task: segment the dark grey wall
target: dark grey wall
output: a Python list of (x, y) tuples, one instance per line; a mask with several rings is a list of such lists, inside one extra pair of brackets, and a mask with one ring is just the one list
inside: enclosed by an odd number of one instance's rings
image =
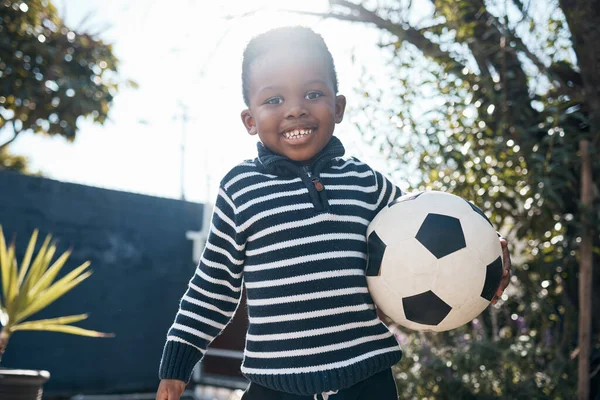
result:
[(88, 338), (50, 332), (18, 332), (13, 337), (2, 360), (3, 366), (13, 368), (47, 369), (53, 375), (46, 387), (47, 394), (87, 392), (153, 391), (158, 385), (157, 371), (166, 332), (174, 317), (180, 298), (195, 267), (192, 261), (192, 242), (186, 239), (185, 232), (201, 230), (202, 205), (193, 203), (89, 187), (0, 171), (0, 223), (8, 240), (16, 233), (18, 255), (21, 260), (33, 228), (40, 228), (41, 240), (49, 232), (59, 240), (59, 252), (72, 247), (74, 252), (65, 268), (69, 271), (89, 259), (94, 274), (78, 287), (32, 318), (37, 319), (88, 312), (91, 317), (78, 325), (86, 328), (115, 333), (117, 337), (109, 339)]

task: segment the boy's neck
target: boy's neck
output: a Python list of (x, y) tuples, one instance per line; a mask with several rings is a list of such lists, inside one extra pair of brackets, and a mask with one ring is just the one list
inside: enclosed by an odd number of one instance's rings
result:
[(294, 175), (298, 173), (299, 168), (305, 169), (308, 167), (314, 173), (318, 174), (323, 167), (325, 163), (329, 162), (332, 158), (336, 157), (343, 156), (345, 151), (341, 142), (334, 135), (324, 148), (311, 159), (303, 161), (296, 161), (278, 153), (274, 152), (269, 149), (261, 142), (257, 143), (259, 156), (257, 160), (258, 164), (275, 174), (288, 174), (293, 171)]

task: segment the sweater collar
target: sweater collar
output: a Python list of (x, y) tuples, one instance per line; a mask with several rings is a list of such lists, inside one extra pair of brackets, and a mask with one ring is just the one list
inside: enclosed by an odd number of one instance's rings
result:
[[(298, 175), (306, 165), (273, 152), (265, 147), (261, 142), (257, 143), (258, 156), (255, 160), (255, 164), (266, 173), (270, 173), (281, 176), (289, 176)], [(335, 158), (343, 156), (345, 151), (341, 141), (333, 135), (329, 142), (323, 149), (314, 159), (312, 163), (308, 166), (313, 174), (318, 176), (323, 168)]]

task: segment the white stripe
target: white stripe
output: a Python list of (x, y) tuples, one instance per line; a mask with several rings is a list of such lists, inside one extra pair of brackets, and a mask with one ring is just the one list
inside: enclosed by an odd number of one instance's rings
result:
[(210, 319), (204, 317), (189, 311), (185, 310), (180, 310), (179, 309), (178, 314), (183, 315), (190, 318), (214, 327), (221, 330), (226, 326)]
[(209, 303), (204, 302), (190, 297), (184, 294), (183, 299), (186, 301), (192, 304), (212, 310), (217, 312), (225, 316), (230, 317), (233, 315), (233, 312), (229, 312), (222, 310), (215, 306)]
[(373, 305), (365, 304), (358, 304), (360, 305), (347, 306), (330, 309), (320, 310), (301, 313), (274, 316), (264, 317), (249, 317), (249, 322), (252, 323), (258, 324), (289, 321), (295, 321), (320, 317), (345, 313), (362, 311), (375, 309)]
[[(252, 171), (254, 172), (249, 172), (238, 174), (224, 185), (224, 190), (228, 190), (231, 185), (243, 179), (254, 176), (259, 175), (264, 176), (270, 178), (274, 178), (278, 177), (276, 175), (262, 174), (263, 173)], [(246, 165), (248, 164), (244, 164), (242, 165)]]
[(207, 297), (236, 304), (238, 303), (238, 299), (208, 291), (197, 286), (190, 282), (189, 285), (192, 289), (198, 293), (202, 294)]
[[(381, 176), (383, 180), (382, 191), (381, 189), (380, 194), (376, 204), (376, 207), (379, 207), (385, 195), (387, 184), (386, 180), (380, 173), (379, 176)], [(376, 182), (378, 181), (376, 177)]]
[(255, 163), (251, 160), (247, 160), (243, 162), (238, 165), (239, 166), (245, 166), (256, 167)]
[(325, 213), (303, 220), (294, 221), (273, 226), (260, 231), (248, 237), (246, 241), (250, 242), (268, 235), (282, 231), (315, 224), (326, 221), (347, 222), (358, 223), (367, 226), (369, 225), (370, 221), (356, 216), (338, 215), (328, 213)]
[(282, 358), (312, 355), (345, 349), (369, 342), (385, 339), (392, 336), (391, 332), (388, 331), (381, 334), (362, 337), (349, 341), (324, 346), (294, 350), (290, 350), (271, 352), (257, 352), (246, 350), (245, 355), (246, 357), (261, 358)]
[(246, 193), (258, 189), (278, 185), (282, 185), (294, 183), (301, 182), (301, 178), (297, 178), (290, 180), (278, 180), (263, 182), (248, 186), (240, 190), (232, 195), (232, 199), (235, 200), (240, 196)]
[(350, 171), (342, 173), (324, 173), (319, 175), (323, 178), (335, 178), (352, 176), (360, 178), (368, 177), (373, 176), (373, 172), (369, 170), (367, 171), (362, 172), (354, 171)]
[(298, 190), (292, 191), (279, 192), (265, 196), (259, 197), (245, 203), (238, 208), (238, 212), (242, 212), (249, 207), (259, 203), (282, 197), (289, 197), (302, 194), (308, 193), (308, 189), (304, 188)]
[(181, 331), (186, 332), (198, 337), (206, 340), (210, 342), (215, 338), (200, 331), (190, 327), (178, 323), (174, 323), (172, 328)]
[(274, 298), (254, 299), (248, 299), (247, 302), (248, 306), (255, 306), (276, 305), (288, 303), (297, 302), (327, 298), (364, 293), (368, 293), (367, 287), (350, 287), (352, 288), (337, 289), (325, 291), (307, 293), (299, 295), (286, 296)]
[(396, 186), (394, 185), (392, 185), (392, 191), (389, 197), (388, 198), (388, 204), (390, 203), (394, 200), (396, 191)]
[(217, 236), (227, 241), (234, 246), (236, 250), (241, 251), (245, 248), (245, 243), (241, 245), (237, 244), (237, 242), (231, 237), (218, 229), (213, 225), (215, 224), (211, 224), (211, 232), (215, 234)]
[(342, 205), (342, 206), (346, 205), (357, 206), (362, 207), (369, 210), (375, 210), (377, 205), (358, 200), (346, 199), (342, 199), (338, 200), (329, 200), (330, 205)]
[(232, 278), (237, 279), (241, 278), (243, 272), (238, 273), (234, 273), (225, 265), (215, 262), (204, 257), (204, 254), (201, 258), (201, 263), (209, 267), (222, 270), (227, 272)]
[(206, 243), (206, 248), (211, 250), (217, 253), (224, 255), (228, 258), (230, 262), (236, 265), (243, 265), (244, 261), (245, 260), (240, 260), (235, 258), (227, 251), (209, 242)]
[(168, 337), (167, 335), (167, 341), (172, 341), (182, 343), (190, 346), (196, 349), (202, 353), (203, 355), (205, 352), (205, 350), (185, 340), (173, 335), (169, 335)]
[(350, 159), (340, 166), (332, 166), (333, 169), (344, 169), (347, 165), (352, 164), (360, 166), (364, 166), (365, 164), (357, 160), (351, 159)]
[(350, 190), (368, 193), (376, 192), (377, 191), (377, 187), (373, 185), (371, 186), (366, 187), (357, 185), (325, 185), (325, 189), (328, 190)]
[(297, 374), (307, 372), (315, 372), (342, 368), (359, 362), (377, 355), (395, 351), (399, 351), (399, 345), (391, 347), (375, 350), (350, 359), (338, 362), (320, 365), (316, 365), (303, 367), (272, 369), (251, 368), (247, 368), (242, 365), (241, 370), (244, 374), (278, 375), (291, 374)]
[(240, 232), (244, 231), (254, 223), (261, 219), (274, 215), (292, 211), (314, 208), (314, 205), (311, 203), (299, 203), (297, 204), (288, 205), (270, 209), (256, 214), (250, 218), (239, 227)]
[(237, 233), (239, 233), (238, 227), (236, 225), (227, 215), (222, 212), (218, 206), (214, 206), (214, 213), (223, 221), (236, 230)]
[(246, 288), (259, 288), (281, 286), (323, 279), (345, 276), (364, 276), (366, 271), (359, 269), (351, 269), (349, 270), (337, 270), (325, 272), (321, 272), (303, 275), (287, 278), (273, 280), (254, 282), (245, 282)]
[(219, 189), (219, 194), (227, 203), (234, 212), (235, 214), (236, 212), (237, 214), (235, 205), (223, 189)]
[(333, 233), (329, 234), (325, 234), (301, 238), (277, 243), (275, 244), (247, 251), (246, 256), (252, 256), (265, 253), (276, 250), (298, 246), (311, 243), (334, 240), (353, 240), (365, 242), (366, 240), (365, 235), (345, 233)]
[(251, 265), (246, 265), (244, 269), (247, 272), (252, 272), (272, 269), (289, 266), (316, 261), (323, 260), (343, 258), (359, 258), (366, 259), (366, 253), (355, 251), (334, 251), (330, 252), (311, 254), (267, 263)]
[(333, 333), (341, 332), (358, 328), (375, 326), (382, 323), (377, 319), (372, 319), (372, 320), (361, 322), (356, 322), (340, 325), (322, 328), (308, 330), (277, 334), (260, 335), (246, 334), (246, 340), (255, 342), (266, 341), (285, 340), (296, 339), (306, 337), (323, 335)]
[(239, 288), (234, 286), (231, 283), (225, 280), (222, 280), (214, 278), (206, 274), (201, 270), (199, 269), (198, 268), (196, 272), (198, 276), (199, 276), (203, 279), (209, 282), (225, 286), (235, 292), (239, 292), (241, 289), (241, 284)]

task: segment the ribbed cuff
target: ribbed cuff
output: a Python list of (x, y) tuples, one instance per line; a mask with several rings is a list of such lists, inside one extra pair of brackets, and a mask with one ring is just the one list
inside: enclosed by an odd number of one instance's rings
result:
[(364, 380), (377, 373), (389, 368), (399, 362), (402, 356), (402, 352), (398, 346), (397, 351), (382, 354), (378, 356), (368, 358), (358, 363), (348, 366), (324, 371), (320, 371), (290, 374), (244, 374), (250, 381), (273, 390), (289, 393), (302, 396), (312, 396), (323, 392), (341, 390), (352, 386), (359, 382)]
[(188, 383), (191, 377), (192, 372), (195, 365), (201, 358), (202, 354), (194, 347), (178, 342), (172, 341), (168, 341), (164, 348), (159, 370), (159, 379), (176, 379)]

